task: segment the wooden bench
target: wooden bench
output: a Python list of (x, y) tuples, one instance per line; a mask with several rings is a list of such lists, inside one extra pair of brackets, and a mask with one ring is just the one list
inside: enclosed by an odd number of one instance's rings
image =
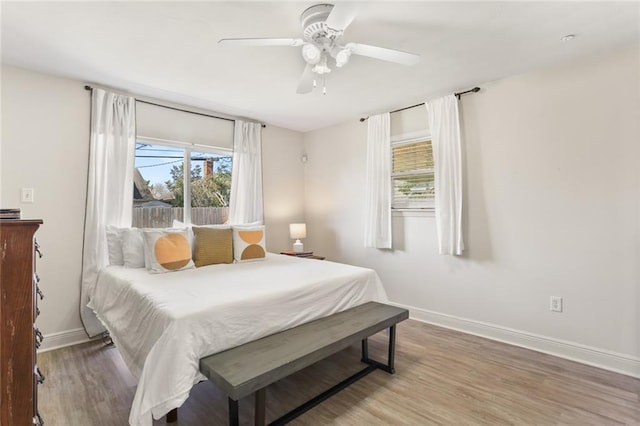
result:
[[(370, 302), (299, 326), (204, 358), (200, 360), (200, 371), (228, 395), (229, 413), (229, 425), (238, 425), (238, 400), (255, 392), (255, 425), (265, 425), (265, 390), (266, 386), (321, 360), (357, 342), (361, 342), (362, 354), (362, 362), (366, 363), (367, 367), (274, 421), (272, 425), (285, 424), (376, 369), (381, 369), (389, 373), (394, 374), (395, 334), (395, 324), (408, 318), (408, 310), (375, 302)], [(387, 365), (368, 358), (368, 337), (389, 327), (389, 344)]]

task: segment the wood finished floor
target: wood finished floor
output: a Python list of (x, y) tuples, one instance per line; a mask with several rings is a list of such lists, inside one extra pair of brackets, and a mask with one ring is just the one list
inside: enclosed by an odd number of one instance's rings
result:
[[(376, 371), (293, 421), (292, 425), (524, 425), (640, 425), (640, 380), (490, 340), (409, 320), (397, 325), (396, 375)], [(47, 378), (39, 390), (40, 410), (48, 426), (123, 426), (128, 424), (128, 413), (137, 384), (114, 347), (106, 347), (99, 341), (76, 346), (40, 354), (37, 361)], [(359, 347), (352, 347), (267, 388), (267, 421), (271, 421), (361, 368)], [(209, 382), (202, 382), (194, 387), (189, 398), (179, 410), (178, 426), (226, 425), (227, 399)], [(387, 339), (383, 332), (370, 339), (370, 356), (384, 359)], [(240, 400), (240, 422), (245, 426), (253, 423), (253, 398)], [(163, 425), (165, 420), (158, 420), (153, 425)]]

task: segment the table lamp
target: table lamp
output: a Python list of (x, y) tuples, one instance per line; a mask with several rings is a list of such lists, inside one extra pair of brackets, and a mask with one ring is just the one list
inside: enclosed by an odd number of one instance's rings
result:
[(297, 253), (303, 252), (303, 245), (300, 239), (306, 238), (306, 224), (302, 223), (295, 223), (290, 225), (290, 239), (297, 239), (293, 245), (293, 251)]

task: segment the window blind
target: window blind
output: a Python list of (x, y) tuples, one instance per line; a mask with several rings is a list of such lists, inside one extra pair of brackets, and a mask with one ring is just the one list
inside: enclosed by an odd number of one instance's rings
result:
[(137, 102), (136, 107), (137, 137), (164, 141), (183, 142), (203, 146), (222, 148), (230, 151), (233, 150), (234, 122), (170, 109), (148, 104)]
[(426, 140), (410, 142), (398, 142), (392, 144), (392, 183), (393, 193), (392, 208), (425, 208), (433, 206), (434, 194), (434, 166), (431, 140)]

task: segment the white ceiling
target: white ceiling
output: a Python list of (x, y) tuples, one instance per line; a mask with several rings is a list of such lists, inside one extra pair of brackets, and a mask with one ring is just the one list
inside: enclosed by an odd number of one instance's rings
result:
[[(382, 46), (421, 54), (420, 65), (409, 67), (356, 56), (342, 69), (334, 69), (327, 79), (327, 96), (317, 92), (305, 95), (296, 94), (297, 83), (305, 64), (297, 47), (233, 47), (218, 45), (218, 39), (237, 37), (301, 37), (299, 13), (316, 2), (1, 2), (2, 62), (8, 64), (116, 88), (136, 94), (245, 117), (300, 131), (308, 131), (371, 114), (411, 105), (439, 95), (468, 88), (538, 67), (570, 60), (639, 41), (640, 2), (362, 2), (358, 16), (346, 31), (342, 40)], [(572, 42), (562, 42), (560, 38), (567, 34), (577, 34)]]

